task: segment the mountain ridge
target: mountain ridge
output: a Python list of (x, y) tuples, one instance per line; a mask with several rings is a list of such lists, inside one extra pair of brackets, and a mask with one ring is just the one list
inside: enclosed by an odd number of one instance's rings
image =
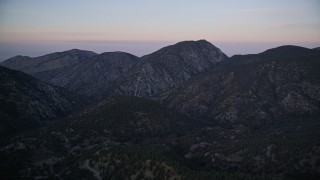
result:
[(23, 56), (16, 56), (0, 63), (0, 65), (9, 68), (16, 70), (19, 70), (29, 74), (37, 73), (39, 72), (52, 70), (75, 64), (75, 63), (80, 62), (87, 59), (97, 54), (95, 53), (90, 51), (75, 49), (65, 51), (52, 53), (45, 55), (32, 58), (31, 57)]

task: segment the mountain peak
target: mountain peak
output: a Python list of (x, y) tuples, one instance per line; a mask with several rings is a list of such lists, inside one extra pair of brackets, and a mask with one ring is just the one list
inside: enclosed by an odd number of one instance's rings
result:
[(120, 51), (115, 51), (111, 52), (106, 52), (99, 54), (102, 55), (126, 55), (135, 56), (131, 54), (126, 52)]
[(215, 47), (213, 44), (203, 39), (199, 40), (195, 40), (197, 41), (192, 40), (186, 41), (182, 41), (175, 44), (172, 46), (181, 45), (187, 45), (185, 46), (192, 45), (202, 45), (213, 46)]
[(278, 58), (285, 57), (289, 58), (292, 57), (296, 57), (313, 54), (318, 54), (318, 52), (311, 49), (310, 49), (303, 47), (292, 45), (283, 45), (285, 46), (281, 46), (267, 50), (259, 54), (267, 58)]
[(228, 58), (222, 51), (210, 43), (204, 40), (200, 40), (198, 41), (183, 41), (163, 48), (151, 54), (142, 57), (140, 63), (120, 80), (119, 81), (119, 86), (115, 88), (115, 94), (149, 97), (157, 97), (164, 96), (174, 89), (177, 88), (186, 81), (197, 74), (207, 71), (217, 66), (218, 63)]
[(31, 58), (28, 56), (18, 55), (13, 57), (11, 58)]
[(76, 48), (65, 51), (63, 52), (73, 53), (77, 53), (85, 51), (86, 52), (85, 50), (75, 49)]
[(221, 54), (221, 58), (218, 59), (224, 59), (228, 57), (218, 48), (209, 42), (205, 40), (201, 40), (193, 41), (189, 40), (191, 41), (182, 41), (175, 44), (164, 47), (157, 51), (151, 54), (145, 56), (150, 56), (162, 54), (162, 55), (167, 54), (183, 56), (182, 58), (187, 59), (189, 58), (184, 56), (189, 55), (195, 56), (202, 55), (207, 56), (206, 58), (211, 60), (213, 55), (215, 58), (217, 54)]
[(15, 56), (10, 58), (2, 62), (16, 61), (21, 60), (31, 59), (31, 57), (27, 56), (17, 55)]
[(204, 39), (201, 39), (194, 42), (206, 44), (211, 44), (211, 45), (213, 44), (208, 41)]
[(287, 50), (311, 50), (309, 49), (304, 47), (293, 45), (283, 45), (281, 46), (280, 46), (266, 50), (265, 52), (279, 50), (283, 51), (285, 50), (289, 51)]
[(102, 61), (100, 60), (114, 61), (114, 63), (122, 63), (127, 62), (129, 63), (138, 62), (139, 58), (136, 56), (129, 53), (118, 51), (114, 51), (116, 52), (105, 52), (98, 55), (91, 59), (94, 61), (95, 60)]
[(75, 49), (71, 49), (66, 51), (61, 52), (57, 52), (57, 54), (62, 53), (75, 54), (75, 55), (79, 54), (80, 55), (84, 55), (91, 56), (96, 55), (96, 53), (91, 51), (78, 49), (74, 48)]

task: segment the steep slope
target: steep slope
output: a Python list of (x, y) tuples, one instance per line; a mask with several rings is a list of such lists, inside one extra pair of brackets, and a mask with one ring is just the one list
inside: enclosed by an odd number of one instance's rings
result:
[(85, 60), (97, 54), (93, 53), (95, 52), (73, 49), (72, 50), (61, 52), (54, 53), (38, 57), (32, 58), (24, 56), (16, 56), (7, 60), (3, 61), (0, 65), (11, 69), (22, 71), (29, 74), (32, 74), (40, 72), (53, 70), (57, 69), (76, 64)]
[(141, 62), (135, 67), (118, 80), (112, 90), (109, 90), (110, 94), (139, 96), (148, 97), (155, 97), (165, 95), (174, 89), (178, 87), (187, 80), (196, 75), (202, 72), (204, 72), (214, 67), (219, 63), (229, 58), (217, 48), (210, 43), (204, 40), (200, 40), (198, 41), (185, 41), (161, 49), (149, 55), (147, 55), (141, 58)]
[(88, 101), (67, 91), (67, 90), (44, 83), (24, 73), (8, 69), (4, 67), (0, 66), (0, 134), (4, 135), (15, 132), (36, 127), (42, 124), (46, 121), (63, 117), (84, 106)]
[(82, 94), (96, 98), (101, 98), (104, 94), (107, 88), (109, 88), (115, 80), (125, 73), (139, 61), (139, 58), (133, 55), (127, 53), (121, 52), (109, 52), (107, 53), (103, 53), (95, 56), (89, 60), (79, 63), (76, 65), (71, 67), (67, 67), (56, 71), (43, 72), (35, 74), (33, 75), (42, 80), (65, 88), (78, 94)]
[(215, 69), (207, 73), (193, 79), (176, 92), (172, 94), (167, 100), (168, 104), (179, 111), (201, 119), (205, 119), (212, 122), (226, 124), (244, 124), (252, 126), (261, 126), (262, 124), (271, 123), (275, 120), (288, 120), (294, 117), (312, 117), (320, 115), (320, 52), (300, 47), (288, 46), (281, 47), (272, 49), (256, 55), (235, 56)]

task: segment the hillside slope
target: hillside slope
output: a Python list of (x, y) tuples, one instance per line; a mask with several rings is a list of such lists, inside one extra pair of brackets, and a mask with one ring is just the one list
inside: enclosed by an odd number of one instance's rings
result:
[(75, 95), (65, 89), (48, 84), (38, 80), (31, 76), (21, 72), (8, 69), (4, 67), (0, 66), (0, 120), (0, 134), (3, 135), (28, 129), (38, 127), (46, 121), (64, 117), (77, 110), (85, 106), (89, 102), (85, 98)]

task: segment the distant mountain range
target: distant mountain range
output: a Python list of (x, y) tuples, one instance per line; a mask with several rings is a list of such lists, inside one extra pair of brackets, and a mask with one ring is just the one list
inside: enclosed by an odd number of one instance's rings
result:
[(270, 49), (258, 54), (227, 56), (219, 49), (205, 40), (180, 42), (140, 58), (124, 52), (109, 52), (100, 54), (76, 49), (33, 58), (21, 56), (10, 58), (0, 64), (0, 89), (0, 129), (2, 134), (7, 136), (0, 139), (0, 174), (6, 179), (34, 178), (51, 179), (179, 179), (319, 179), (320, 147), (320, 48), (311, 49), (288, 45)]

